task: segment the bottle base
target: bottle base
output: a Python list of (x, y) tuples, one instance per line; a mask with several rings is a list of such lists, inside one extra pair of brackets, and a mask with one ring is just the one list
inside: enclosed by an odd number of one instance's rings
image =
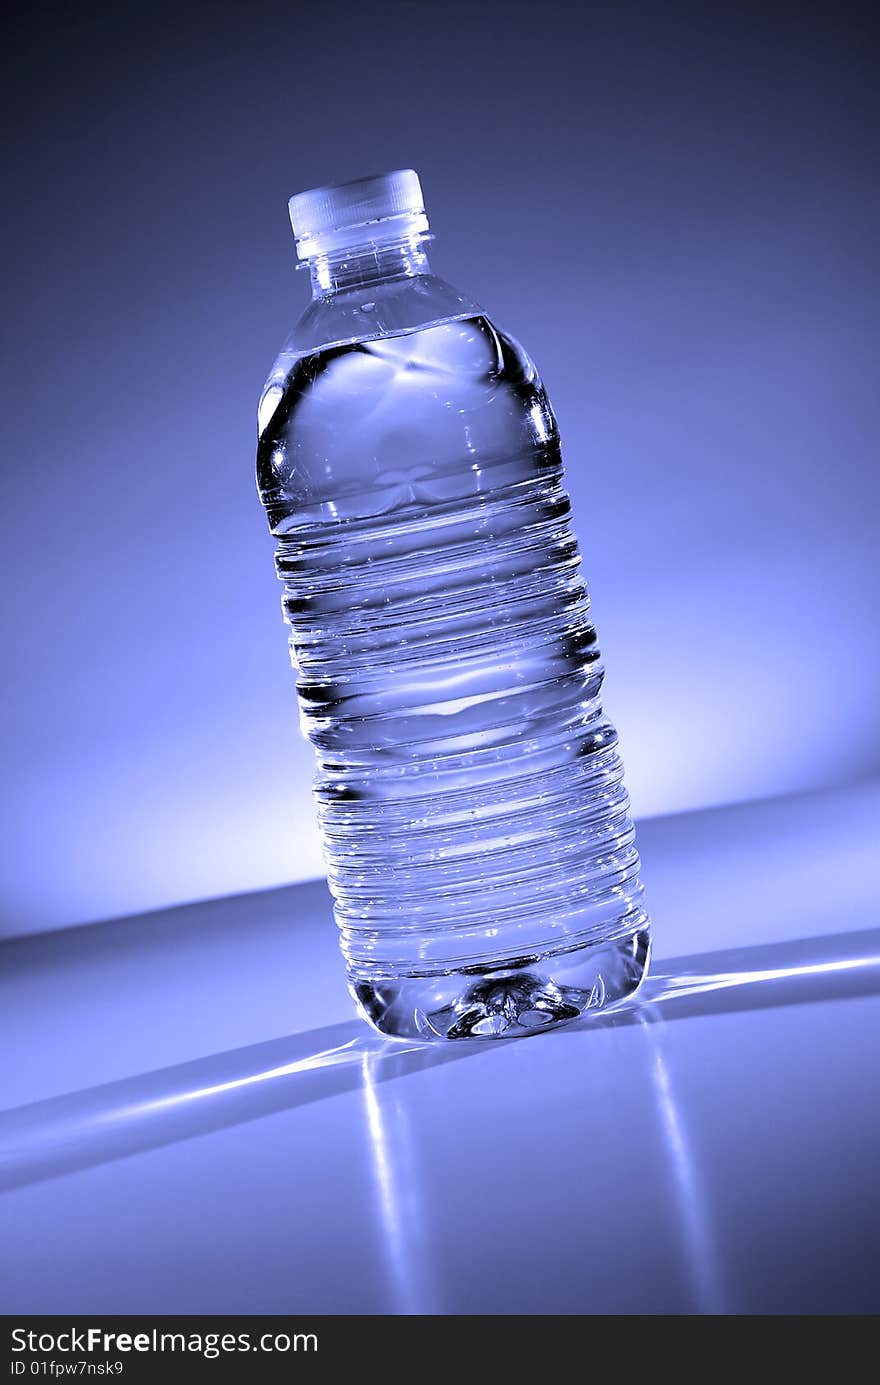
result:
[(370, 980), (352, 977), (351, 990), (361, 1013), (371, 1026), (385, 1036), (426, 1041), (488, 1040), (527, 1036), (571, 1022), (590, 1012), (603, 1011), (632, 998), (647, 973), (650, 951), (650, 927), (646, 922), (636, 930), (616, 939), (557, 953), (516, 958), (439, 973)]

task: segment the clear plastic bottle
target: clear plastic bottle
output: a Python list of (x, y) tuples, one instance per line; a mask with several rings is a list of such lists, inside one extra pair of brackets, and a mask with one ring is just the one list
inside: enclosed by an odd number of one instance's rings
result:
[(384, 1034), (442, 1040), (530, 1034), (622, 1000), (633, 994), (646, 972), (650, 936), (616, 734), (600, 708), (602, 670), (564, 484), (557, 425), (540, 378), (526, 352), (474, 303), (430, 272), (426, 251), (428, 225), (417, 175), (408, 170), (296, 195), (289, 204), (299, 257), (310, 266), (314, 299), (292, 332), (267, 381), (259, 409), (258, 486), (273, 536), (304, 728), (318, 755), (316, 798), (350, 986), (364, 1016)]

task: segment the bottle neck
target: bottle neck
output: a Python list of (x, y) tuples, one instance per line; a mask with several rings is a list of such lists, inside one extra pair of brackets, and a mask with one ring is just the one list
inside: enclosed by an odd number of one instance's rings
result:
[(427, 237), (421, 234), (398, 242), (346, 248), (316, 256), (308, 261), (313, 299), (325, 299), (338, 293), (368, 288), (393, 281), (431, 273), (425, 245)]

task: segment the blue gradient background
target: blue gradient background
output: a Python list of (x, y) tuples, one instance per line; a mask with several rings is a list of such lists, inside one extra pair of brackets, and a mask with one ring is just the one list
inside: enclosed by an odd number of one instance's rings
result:
[(322, 870), (310, 799), (312, 750), (300, 740), (270, 545), (252, 481), (256, 398), (276, 349), (307, 300), (286, 220), (286, 197), (300, 188), (399, 166), (416, 166), (427, 192), (437, 272), (474, 294), (535, 356), (555, 403), (608, 675), (605, 700), (620, 728), (636, 814), (648, 816), (855, 781), (880, 769), (877, 500), (878, 316), (875, 62), (870, 9), (843, 4), (821, 15), (740, 7), (466, 4), (201, 7), (42, 8), (12, 34), (7, 113), (3, 511), (3, 934), (24, 933), (313, 876)]

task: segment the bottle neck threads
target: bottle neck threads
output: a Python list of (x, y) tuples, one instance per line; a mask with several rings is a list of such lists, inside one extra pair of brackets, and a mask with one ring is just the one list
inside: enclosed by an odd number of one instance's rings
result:
[(334, 294), (362, 289), (400, 279), (431, 273), (425, 244), (429, 237), (422, 233), (378, 244), (344, 247), (316, 255), (306, 261), (310, 269), (312, 294), (315, 299), (325, 298)]

